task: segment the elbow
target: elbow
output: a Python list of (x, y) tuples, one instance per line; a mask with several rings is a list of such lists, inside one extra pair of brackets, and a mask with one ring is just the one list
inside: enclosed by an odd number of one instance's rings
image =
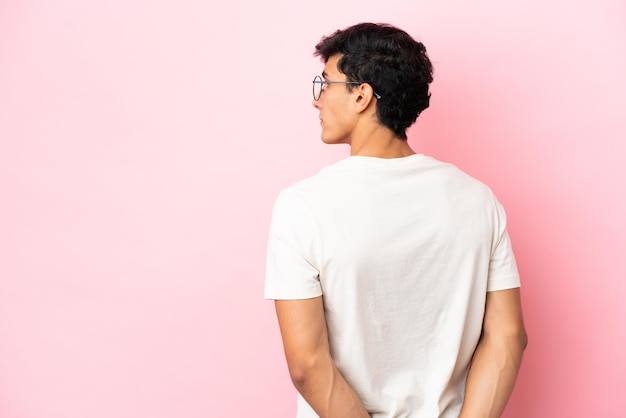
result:
[(507, 353), (506, 356), (512, 356), (520, 359), (528, 344), (528, 336), (523, 326), (518, 328), (511, 328), (505, 331), (497, 333), (488, 333), (484, 334), (481, 340), (483, 344), (503, 353)]
[(300, 392), (307, 387), (307, 383), (311, 381), (317, 367), (317, 362), (314, 357), (306, 356), (298, 356), (297, 358), (293, 358), (288, 361), (288, 368), (290, 377), (293, 384), (296, 388)]
[(524, 352), (528, 344), (528, 336), (524, 328), (522, 327), (515, 330), (510, 330), (507, 334), (503, 335), (503, 343), (509, 347), (509, 349), (513, 350), (520, 353), (520, 354)]
[(308, 354), (299, 354), (291, 358), (287, 358), (287, 364), (289, 368), (289, 376), (296, 389), (301, 393), (307, 392), (309, 388), (313, 387), (316, 381), (319, 385), (320, 380), (329, 380), (334, 372), (334, 364), (328, 352), (317, 352), (313, 353), (309, 352)]
[(516, 331), (508, 334), (503, 341), (507, 348), (507, 351), (510, 353), (520, 361), (525, 350), (528, 344), (528, 336), (525, 330), (523, 328)]
[(527, 348), (528, 344), (529, 341), (527, 332), (523, 329), (523, 327), (518, 336), (518, 343), (522, 352)]
[(526, 347), (528, 347), (528, 334), (525, 332), (527, 331), (523, 329), (519, 338), (520, 341), (519, 341), (522, 351), (526, 350)]
[(289, 374), (292, 382), (296, 389), (300, 390), (306, 386), (307, 379), (309, 378), (311, 374), (309, 369), (300, 365), (296, 365), (292, 366), (290, 364), (289, 369)]
[(517, 346), (520, 352), (524, 351), (528, 345), (528, 335), (525, 328), (523, 324), (519, 324), (519, 326), (511, 328), (508, 333), (508, 338), (511, 343)]

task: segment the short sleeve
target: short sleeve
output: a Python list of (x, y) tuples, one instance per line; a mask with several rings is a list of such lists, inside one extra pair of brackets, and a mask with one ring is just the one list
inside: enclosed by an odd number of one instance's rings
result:
[(509, 235), (506, 228), (506, 214), (501, 204), (494, 198), (495, 207), (494, 222), (494, 231), (493, 242), (489, 267), (489, 271), (487, 291), (496, 291), (520, 287), (520, 279)]
[(267, 250), (265, 286), (264, 295), (266, 299), (285, 300), (314, 298), (323, 295), (319, 279), (319, 270), (315, 265), (315, 226), (309, 210), (301, 199), (288, 191), (283, 191), (278, 197), (274, 205), (270, 226)]

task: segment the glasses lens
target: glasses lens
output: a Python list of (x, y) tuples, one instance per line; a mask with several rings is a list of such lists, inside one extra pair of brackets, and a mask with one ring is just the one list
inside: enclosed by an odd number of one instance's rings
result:
[(322, 88), (322, 78), (319, 76), (315, 76), (314, 80), (313, 81), (313, 96), (315, 101), (319, 100), (321, 94)]

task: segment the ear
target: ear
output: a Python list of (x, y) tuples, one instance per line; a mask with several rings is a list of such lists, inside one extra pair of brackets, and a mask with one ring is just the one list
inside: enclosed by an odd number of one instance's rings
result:
[(370, 106), (375, 107), (374, 92), (372, 87), (368, 83), (364, 83), (359, 85), (355, 88), (356, 92), (355, 104), (357, 113), (361, 113), (366, 111)]

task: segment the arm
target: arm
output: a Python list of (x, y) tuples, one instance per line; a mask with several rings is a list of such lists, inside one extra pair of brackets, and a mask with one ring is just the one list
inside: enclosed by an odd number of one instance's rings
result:
[(289, 371), (293, 383), (298, 391), (321, 418), (369, 418), (370, 416), (356, 394), (337, 369), (330, 355), (327, 330), (322, 297), (317, 297), (312, 299), (294, 300), (277, 300), (275, 304)]
[(527, 337), (524, 327), (522, 315), (519, 288), (487, 293), (486, 306), (483, 328), (483, 333), (477, 347), (472, 360), (467, 381), (464, 404), (459, 418), (499, 418), (504, 409), (512, 391), (522, 359), (522, 355), (527, 343)]

